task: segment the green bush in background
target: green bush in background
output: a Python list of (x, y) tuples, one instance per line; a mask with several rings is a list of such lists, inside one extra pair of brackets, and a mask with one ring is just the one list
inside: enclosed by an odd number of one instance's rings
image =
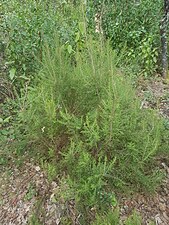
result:
[(1, 48), (4, 52), (5, 58), (5, 64), (7, 68), (8, 77), (19, 89), (34, 76), (33, 74), (39, 66), (36, 60), (41, 61), (42, 57), (42, 48), (44, 41), (51, 45), (53, 44), (53, 37), (56, 32), (59, 33), (60, 38), (66, 49), (72, 56), (79, 49), (84, 50), (85, 37), (84, 32), (91, 33), (97, 40), (95, 14), (100, 15), (100, 21), (103, 32), (103, 36), (111, 41), (112, 48), (118, 53), (123, 51), (123, 58), (120, 63), (132, 67), (133, 73), (142, 74), (148, 77), (157, 70), (160, 50), (159, 24), (161, 17), (162, 0), (159, 0), (155, 2), (146, 0), (140, 1), (110, 1), (112, 0), (86, 1), (83, 2), (79, 1), (35, 1), (31, 0), (27, 1), (22, 1), (22, 5), (19, 0), (2, 0), (1, 6), (0, 44)]
[(75, 48), (75, 43), (80, 42), (80, 28), (79, 21), (80, 23), (79, 15), (79, 11), (73, 7), (71, 3), (66, 3), (63, 1), (58, 2), (52, 1), (50, 3), (47, 0), (43, 1), (36, 1), (32, 0), (26, 1), (22, 1), (22, 5), (19, 0), (3, 0), (0, 6), (2, 13), (0, 19), (1, 23), (0, 28), (0, 46), (4, 53), (4, 62), (7, 69), (7, 79), (14, 83), (18, 90), (23, 87), (27, 83), (34, 77), (34, 73), (39, 67), (39, 63), (42, 59), (42, 47), (45, 41), (51, 46), (56, 32), (59, 33), (61, 39), (63, 44), (65, 44), (67, 51), (72, 52), (73, 48)]
[(112, 47), (118, 51), (118, 52), (122, 50), (125, 52), (125, 56), (124, 61), (131, 64), (135, 63), (140, 65), (140, 68), (138, 72), (143, 74), (146, 76), (150, 76), (156, 71), (157, 67), (158, 54), (160, 53), (160, 39), (159, 24), (162, 17), (162, 6), (163, 2), (159, 0), (155, 2), (152, 0), (133, 1), (129, 1), (103, 0), (97, 0), (95, 1), (89, 1), (88, 14), (90, 19), (90, 23), (94, 23), (94, 18), (97, 12), (100, 16), (101, 25), (102, 27), (104, 36), (111, 40)]

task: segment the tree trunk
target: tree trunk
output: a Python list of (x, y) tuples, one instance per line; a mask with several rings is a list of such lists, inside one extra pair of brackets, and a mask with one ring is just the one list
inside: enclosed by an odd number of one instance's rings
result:
[(161, 53), (162, 69), (162, 75), (164, 79), (165, 77), (165, 80), (168, 76), (168, 59), (167, 55), (168, 57), (167, 44), (167, 28), (169, 17), (169, 0), (164, 0), (164, 15), (161, 21), (160, 27), (161, 43)]

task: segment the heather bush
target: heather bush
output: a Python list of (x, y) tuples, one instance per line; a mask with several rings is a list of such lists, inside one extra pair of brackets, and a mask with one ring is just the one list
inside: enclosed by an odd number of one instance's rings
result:
[(54, 49), (45, 48), (44, 55), (43, 67), (37, 78), (37, 86), (29, 91), (28, 96), (28, 107), (21, 114), (27, 134), (29, 140), (46, 143), (46, 151), (50, 145), (56, 154), (57, 167), (62, 171), (66, 171), (68, 178), (69, 185), (75, 190), (75, 197), (78, 202), (83, 200), (84, 204), (90, 206), (103, 204), (103, 201), (107, 205), (113, 204), (114, 200), (114, 194), (113, 190), (124, 191), (138, 189), (153, 190), (160, 179), (160, 175), (153, 166), (153, 158), (158, 152), (160, 146), (162, 125), (156, 114), (151, 110), (143, 110), (139, 108), (141, 104), (135, 94), (129, 80), (126, 80), (116, 67), (117, 59), (109, 44), (103, 45), (95, 42), (89, 38), (85, 52), (76, 54), (76, 67), (72, 63), (58, 43)]

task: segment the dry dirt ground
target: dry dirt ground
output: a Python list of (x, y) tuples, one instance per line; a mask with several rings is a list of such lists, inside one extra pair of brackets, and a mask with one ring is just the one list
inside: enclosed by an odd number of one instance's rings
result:
[(1, 171), (1, 177), (0, 181), (1, 185), (0, 202), (0, 224), (5, 225), (13, 225), (36, 224), (36, 218), (40, 218), (41, 224), (45, 224), (56, 225), (60, 223), (62, 213), (63, 211), (61, 202), (58, 203), (52, 199), (52, 196), (57, 190), (59, 188), (55, 182), (52, 182), (49, 186), (49, 183), (43, 171), (37, 166), (32, 162), (28, 161), (24, 165), (17, 168), (13, 164), (9, 171)]
[[(3, 167), (0, 171), (0, 225), (18, 225), (31, 224), (54, 225), (65, 224), (61, 222), (64, 215), (71, 215), (72, 219), (72, 224), (79, 224), (77, 214), (72, 209), (72, 202), (65, 202), (60, 199), (56, 199), (55, 195), (60, 192), (60, 187), (54, 182), (49, 183), (44, 172), (34, 161), (29, 160), (24, 162), (24, 165), (17, 167), (15, 163), (11, 163), (7, 171)], [(157, 225), (169, 225), (169, 166), (166, 161), (161, 161), (160, 166), (165, 172), (165, 178), (156, 193), (151, 196), (146, 196), (140, 193), (128, 198), (121, 198), (119, 205), (120, 209), (121, 220), (124, 220), (127, 216), (131, 214), (134, 209), (140, 213), (143, 219), (143, 224), (149, 224), (150, 219), (152, 221)], [(151, 81), (148, 84), (141, 81), (138, 90), (139, 95), (142, 100), (141, 108), (151, 107), (157, 109), (160, 115), (169, 119), (169, 86), (161, 80), (157, 80)], [(36, 218), (40, 218), (40, 223), (37, 223)]]
[(126, 218), (126, 216), (130, 215), (134, 209), (141, 214), (143, 220), (143, 224), (148, 224), (152, 221), (157, 225), (168, 225), (169, 223), (169, 168), (165, 163), (161, 163), (164, 168), (165, 168), (166, 174), (165, 178), (162, 183), (159, 189), (151, 196), (146, 196), (143, 194), (138, 194), (134, 196), (129, 199), (122, 199), (121, 204), (121, 213), (122, 219)]

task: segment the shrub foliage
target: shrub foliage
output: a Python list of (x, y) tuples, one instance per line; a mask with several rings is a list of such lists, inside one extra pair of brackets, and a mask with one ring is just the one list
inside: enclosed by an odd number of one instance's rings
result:
[(26, 128), (27, 136), (30, 140), (34, 140), (46, 143), (46, 152), (50, 146), (56, 153), (56, 158), (58, 169), (66, 172), (69, 184), (75, 191), (77, 202), (82, 201), (89, 206), (102, 203), (111, 204), (115, 201), (113, 190), (131, 190), (143, 188), (151, 190), (155, 187), (156, 182), (159, 175), (152, 165), (153, 158), (158, 151), (160, 145), (162, 124), (153, 111), (140, 109), (141, 102), (138, 100), (132, 87), (116, 66), (117, 62), (115, 53), (110, 48), (109, 43), (105, 45), (100, 45), (89, 38), (85, 53), (76, 53), (76, 66), (72, 65), (71, 60), (66, 55), (62, 47), (58, 43), (52, 50), (46, 47), (44, 52), (43, 67), (37, 78), (37, 86), (31, 89), (28, 94), (28, 107), (21, 115)]

